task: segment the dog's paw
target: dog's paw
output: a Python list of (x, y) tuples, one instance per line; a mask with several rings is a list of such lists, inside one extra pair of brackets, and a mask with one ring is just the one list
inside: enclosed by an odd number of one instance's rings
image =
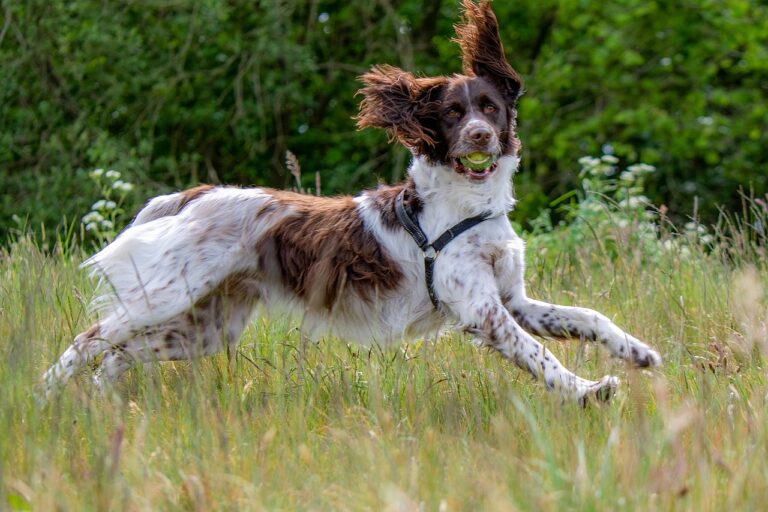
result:
[(661, 356), (655, 351), (649, 347), (644, 345), (640, 346), (633, 346), (630, 350), (630, 361), (636, 366), (641, 368), (654, 367), (659, 367), (662, 363)]
[(578, 399), (579, 406), (586, 407), (590, 401), (603, 402), (608, 402), (615, 395), (619, 382), (619, 378), (612, 376), (606, 376), (598, 381), (587, 387)]

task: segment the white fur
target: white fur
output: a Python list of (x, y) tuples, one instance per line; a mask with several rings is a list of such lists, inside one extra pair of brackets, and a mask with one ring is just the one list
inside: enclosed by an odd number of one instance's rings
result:
[[(135, 223), (113, 242), (82, 264), (102, 280), (102, 285), (108, 289), (94, 303), (105, 314), (116, 317), (130, 330), (160, 323), (188, 309), (214, 289), (225, 277), (248, 268), (252, 263), (255, 248), (258, 240), (271, 223), (252, 223), (253, 213), (273, 198), (259, 189), (222, 188), (203, 196), (176, 215), (157, 218), (148, 222), (142, 222), (147, 216), (140, 212)], [(276, 220), (288, 212), (283, 212), (270, 220)], [(156, 200), (150, 203), (149, 208), (156, 206)]]

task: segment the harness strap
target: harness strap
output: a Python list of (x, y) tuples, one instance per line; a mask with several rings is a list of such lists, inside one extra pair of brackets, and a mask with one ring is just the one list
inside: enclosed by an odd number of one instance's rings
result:
[(404, 203), (405, 189), (403, 189), (397, 197), (395, 204), (395, 212), (398, 219), (403, 227), (411, 236), (422, 251), (425, 251), (429, 245), (428, 239), (419, 225), (417, 217), (412, 212), (408, 206)]
[(421, 228), (417, 218), (404, 201), (405, 189), (398, 194), (395, 203), (395, 213), (402, 226), (411, 236), (424, 254), (425, 279), (430, 299), (436, 309), (440, 310), (440, 302), (434, 289), (434, 268), (435, 262), (441, 250), (459, 235), (491, 217), (489, 212), (465, 219), (458, 223), (441, 234), (434, 242), (430, 243), (426, 235)]

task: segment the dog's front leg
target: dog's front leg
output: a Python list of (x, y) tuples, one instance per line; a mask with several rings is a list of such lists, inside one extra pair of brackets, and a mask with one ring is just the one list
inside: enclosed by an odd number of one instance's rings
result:
[(598, 381), (591, 381), (579, 377), (565, 368), (551, 352), (521, 328), (503, 304), (492, 276), (476, 269), (473, 273), (460, 276), (454, 276), (449, 279), (453, 286), (442, 291), (446, 299), (444, 303), (467, 331), (478, 337), (484, 344), (497, 350), (500, 354), (537, 379), (543, 381), (549, 390), (556, 391), (564, 397), (585, 404), (591, 397), (603, 401), (607, 400), (613, 395), (618, 383), (618, 378), (607, 376)]
[(516, 320), (527, 330), (538, 335), (559, 338), (579, 338), (591, 341), (598, 341), (615, 356), (631, 362), (639, 367), (659, 366), (662, 362), (659, 354), (644, 343), (624, 331), (599, 312), (585, 308), (556, 305), (517, 296), (516, 300), (510, 301), (507, 305)]
[(580, 378), (563, 366), (557, 358), (539, 342), (522, 329), (496, 296), (470, 308), (471, 318), (465, 318), (467, 330), (482, 339), (484, 343), (498, 351), (502, 356), (514, 362), (517, 366), (531, 374), (535, 379), (543, 381), (548, 389), (558, 392), (566, 398), (576, 400), (582, 405), (592, 398), (596, 398), (601, 401), (606, 401), (613, 395), (618, 383), (617, 377), (607, 376), (596, 382)]
[(625, 332), (605, 316), (591, 309), (557, 305), (531, 299), (526, 296), (524, 283), (523, 244), (519, 238), (515, 238), (509, 243), (501, 258), (496, 260), (494, 269), (505, 307), (510, 311), (517, 323), (529, 332), (541, 336), (559, 338), (580, 338), (585, 340), (599, 342), (615, 356), (631, 362), (640, 367), (657, 366), (661, 365), (661, 358), (658, 353), (641, 341)]

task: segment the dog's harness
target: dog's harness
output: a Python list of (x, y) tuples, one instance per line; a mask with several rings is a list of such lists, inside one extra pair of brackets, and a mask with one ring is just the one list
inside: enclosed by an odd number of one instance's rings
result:
[(434, 242), (430, 243), (427, 237), (419, 225), (418, 219), (404, 199), (406, 190), (402, 190), (397, 197), (395, 203), (395, 213), (401, 225), (411, 236), (424, 254), (425, 278), (428, 292), (430, 299), (436, 309), (440, 310), (440, 302), (434, 289), (434, 268), (435, 262), (442, 249), (459, 235), (491, 217), (491, 213), (487, 212), (461, 221), (441, 234)]

